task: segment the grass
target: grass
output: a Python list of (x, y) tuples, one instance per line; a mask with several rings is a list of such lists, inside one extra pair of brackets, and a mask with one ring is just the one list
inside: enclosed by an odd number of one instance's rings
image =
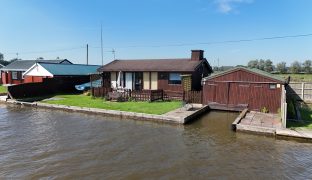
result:
[(168, 101), (162, 102), (164, 101), (150, 102), (114, 102), (106, 101), (100, 98), (91, 98), (90, 96), (82, 95), (57, 95), (52, 98), (59, 98), (55, 100), (46, 100), (43, 102), (51, 104), (65, 105), (83, 107), (96, 108), (112, 110), (118, 110), (123, 111), (143, 113), (152, 114), (157, 114), (159, 115), (181, 107), (181, 102), (179, 101)]
[(0, 85), (0, 93), (7, 93), (7, 87)]
[(291, 77), (290, 81), (293, 82), (312, 82), (312, 74), (274, 74), (281, 77), (285, 79), (289, 77), (289, 76)]
[(301, 115), (301, 119), (302, 117), (303, 121), (296, 122), (292, 121), (287, 122), (287, 127), (290, 128), (294, 128), (307, 129), (312, 130), (312, 104), (305, 104), (304, 106), (299, 109)]

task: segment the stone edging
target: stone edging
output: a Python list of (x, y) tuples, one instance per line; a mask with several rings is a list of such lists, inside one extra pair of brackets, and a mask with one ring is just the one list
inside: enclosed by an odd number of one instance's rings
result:
[(162, 122), (180, 124), (184, 124), (192, 120), (207, 110), (207, 106), (205, 106), (192, 114), (188, 116), (184, 117), (176, 117), (164, 115), (157, 115), (141, 113), (131, 112), (113, 110), (109, 110), (96, 108), (91, 108), (72, 106), (62, 105), (50, 104), (38, 102), (34, 102), (32, 103), (28, 102), (24, 102), (12, 100), (6, 100), (8, 101), (3, 101), (3, 103), (7, 103), (26, 106), (42, 108), (51, 109), (65, 110), (66, 111), (77, 112), (97, 114), (118, 117), (122, 119), (124, 118), (128, 118), (136, 120), (158, 121)]

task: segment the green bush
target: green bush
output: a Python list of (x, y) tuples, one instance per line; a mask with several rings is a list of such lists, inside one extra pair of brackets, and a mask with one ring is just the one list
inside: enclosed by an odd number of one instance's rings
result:
[(262, 113), (269, 113), (269, 111), (267, 107), (263, 107), (261, 110)]

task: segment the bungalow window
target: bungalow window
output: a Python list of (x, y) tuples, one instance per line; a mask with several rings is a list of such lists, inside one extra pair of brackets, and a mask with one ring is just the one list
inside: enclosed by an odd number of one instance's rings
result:
[(181, 74), (179, 73), (170, 73), (169, 76), (169, 84), (181, 84)]
[(17, 80), (18, 78), (18, 72), (17, 71), (13, 71), (11, 72), (12, 78), (13, 80)]
[(277, 87), (277, 85), (275, 84), (269, 84), (269, 89), (276, 89)]

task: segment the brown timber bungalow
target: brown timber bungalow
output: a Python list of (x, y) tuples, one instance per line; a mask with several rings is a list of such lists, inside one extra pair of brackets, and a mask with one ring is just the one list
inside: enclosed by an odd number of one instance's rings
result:
[(275, 76), (269, 73), (256, 69), (252, 69), (241, 67), (236, 67), (223, 72), (217, 73), (203, 79), (203, 103), (207, 104), (211, 107), (216, 109), (231, 110), (240, 110), (246, 108), (250, 110), (259, 111), (266, 109), (270, 112), (275, 113), (281, 109), (283, 93), (285, 92), (284, 87), (286, 84), (285, 80)]
[(192, 50), (191, 58), (177, 59), (153, 59), (131, 60), (115, 60), (99, 68), (98, 71), (102, 74), (103, 80), (103, 87), (117, 89), (121, 88), (135, 91), (150, 90), (162, 90), (168, 94), (182, 93), (185, 91), (200, 91), (202, 88), (201, 82), (202, 78), (207, 76), (212, 73), (212, 69), (208, 62), (204, 57), (204, 50)]

